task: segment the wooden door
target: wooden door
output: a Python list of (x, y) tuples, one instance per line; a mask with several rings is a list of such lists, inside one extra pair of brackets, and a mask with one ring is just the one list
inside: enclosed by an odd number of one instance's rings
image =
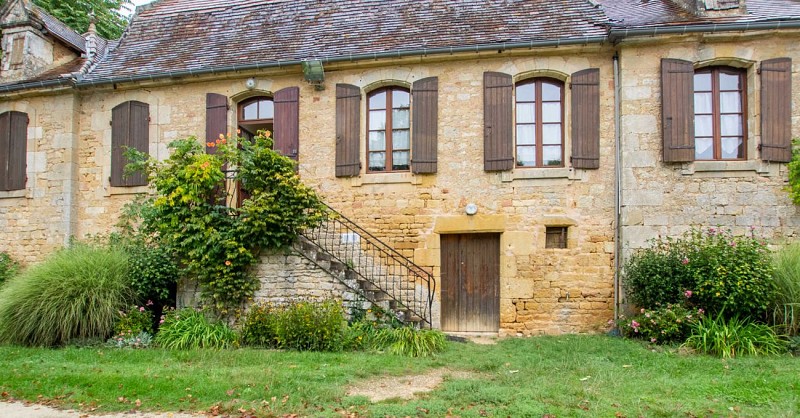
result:
[(499, 234), (450, 234), (441, 236), (441, 281), (442, 285), (441, 296), (441, 327), (443, 331), (460, 332), (496, 332), (499, 328), (499, 281), (500, 265), (499, 261), (500, 245)]

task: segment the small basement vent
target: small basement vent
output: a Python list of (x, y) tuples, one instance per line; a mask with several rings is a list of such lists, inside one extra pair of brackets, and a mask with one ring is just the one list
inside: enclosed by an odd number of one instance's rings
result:
[(563, 249), (567, 248), (567, 242), (568, 226), (547, 226), (546, 229), (546, 233), (545, 248), (552, 248)]

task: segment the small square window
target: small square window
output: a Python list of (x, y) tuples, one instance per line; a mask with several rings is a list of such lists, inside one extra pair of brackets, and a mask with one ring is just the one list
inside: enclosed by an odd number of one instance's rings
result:
[(559, 226), (555, 227), (546, 227), (546, 233), (545, 248), (556, 248), (563, 249), (567, 248), (567, 239), (568, 227), (564, 226)]

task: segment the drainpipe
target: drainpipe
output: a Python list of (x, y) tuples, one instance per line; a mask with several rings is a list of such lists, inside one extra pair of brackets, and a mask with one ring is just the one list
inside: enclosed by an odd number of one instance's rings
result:
[(622, 161), (621, 138), (621, 103), (620, 96), (621, 92), (619, 62), (619, 56), (617, 51), (613, 57), (614, 99), (615, 131), (615, 217), (614, 223), (615, 225), (614, 232), (614, 321), (617, 321), (619, 317), (620, 295), (620, 283), (621, 279), (620, 275), (622, 250), (621, 239), (621, 221), (622, 217), (621, 213), (622, 201)]

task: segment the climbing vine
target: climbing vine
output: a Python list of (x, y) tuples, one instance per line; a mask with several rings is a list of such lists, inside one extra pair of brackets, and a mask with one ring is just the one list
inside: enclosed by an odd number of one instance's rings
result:
[(787, 190), (791, 199), (795, 205), (800, 205), (800, 141), (796, 137), (793, 141), (792, 154), (792, 158), (788, 165), (788, 177), (789, 181), (787, 186)]
[[(141, 203), (139, 229), (173, 250), (184, 276), (195, 279), (201, 286), (203, 299), (222, 314), (226, 314), (252, 296), (259, 285), (250, 268), (257, 262), (260, 251), (285, 247), (291, 244), (302, 229), (314, 226), (324, 218), (324, 208), (316, 193), (301, 182), (295, 171), (295, 162), (273, 151), (269, 132), (262, 132), (251, 141), (240, 138), (233, 141), (222, 136), (206, 145), (217, 150), (212, 155), (193, 137), (172, 142), (169, 146), (172, 150), (170, 157), (162, 162), (134, 150), (129, 150), (129, 158), (134, 162), (126, 167), (126, 171), (145, 170), (155, 194)], [(227, 189), (236, 189), (239, 196), (226, 193)], [(227, 177), (224, 168), (233, 169)], [(241, 205), (231, 204), (238, 201)]]

